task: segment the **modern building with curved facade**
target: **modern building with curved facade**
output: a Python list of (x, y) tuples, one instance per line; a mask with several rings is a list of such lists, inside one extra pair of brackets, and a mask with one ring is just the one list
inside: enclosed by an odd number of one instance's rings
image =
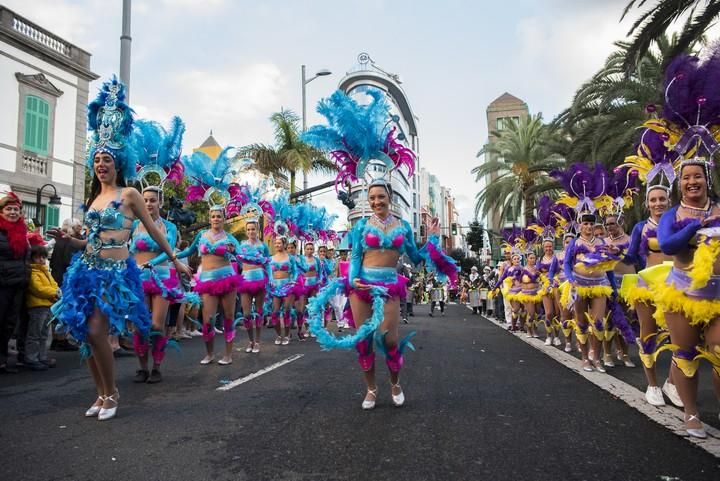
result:
[[(417, 123), (418, 118), (414, 115), (407, 96), (401, 86), (399, 76), (390, 73), (378, 67), (366, 53), (358, 55), (358, 62), (341, 80), (338, 88), (361, 103), (367, 96), (366, 92), (371, 89), (378, 89), (386, 94), (392, 109), (392, 114), (399, 118), (398, 123), (406, 145), (412, 149), (418, 156), (416, 163), (416, 172), (419, 173), (420, 150)], [(415, 232), (419, 232), (419, 200), (418, 196), (419, 186), (417, 175), (408, 180), (404, 172), (394, 172), (391, 183), (393, 191), (391, 211), (395, 216), (407, 221), (412, 225)], [(356, 207), (349, 212), (348, 219), (352, 224), (359, 219), (370, 215), (367, 199), (367, 191), (361, 183), (356, 183), (351, 186), (350, 193), (351, 198), (355, 201)]]

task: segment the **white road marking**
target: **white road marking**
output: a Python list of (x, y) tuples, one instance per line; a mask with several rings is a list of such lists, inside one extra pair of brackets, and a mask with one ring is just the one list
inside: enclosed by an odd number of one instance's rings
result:
[(219, 387), (215, 390), (222, 391), (227, 391), (267, 373), (296, 360), (304, 356), (304, 354), (296, 354), (287, 358), (246, 376), (235, 380), (229, 383)]
[[(514, 334), (516, 338), (544, 353), (569, 369), (583, 377), (597, 386), (622, 400), (631, 407), (642, 413), (652, 420), (692, 443), (716, 457), (720, 457), (720, 430), (708, 425), (704, 424), (708, 437), (704, 440), (687, 436), (683, 428), (684, 419), (683, 411), (671, 405), (656, 407), (651, 405), (646, 402), (644, 393), (633, 386), (610, 375), (596, 372), (586, 372), (582, 370), (579, 360), (573, 356), (553, 346), (546, 346), (543, 340), (535, 338), (527, 338), (521, 333), (517, 334), (509, 333)], [(497, 321), (483, 316), (483, 318), (505, 330), (505, 325)]]

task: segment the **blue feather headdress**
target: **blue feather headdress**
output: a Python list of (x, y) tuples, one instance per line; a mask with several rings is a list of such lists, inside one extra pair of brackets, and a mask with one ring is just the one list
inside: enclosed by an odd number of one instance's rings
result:
[(136, 172), (137, 153), (130, 139), (133, 129), (133, 111), (125, 101), (125, 87), (114, 75), (110, 81), (104, 82), (96, 99), (88, 104), (88, 129), (93, 132), (90, 141), (86, 166), (94, 175), (93, 160), (96, 153), (107, 153), (113, 157), (119, 175), (127, 182), (135, 181)]
[[(414, 175), (416, 155), (411, 150), (398, 141), (403, 139), (395, 134), (398, 117), (392, 115), (384, 93), (377, 88), (366, 91), (371, 98), (369, 105), (362, 105), (339, 90), (329, 97), (318, 102), (317, 112), (327, 118), (328, 126), (314, 126), (300, 136), (302, 141), (320, 150), (327, 151), (338, 167), (339, 172), (336, 178), (336, 188), (348, 182), (363, 181), (370, 185), (387, 185), (394, 170), (406, 167), (408, 176)], [(377, 167), (371, 172), (368, 168), (371, 164)]]
[(228, 146), (222, 150), (215, 161), (202, 151), (197, 151), (189, 156), (183, 156), (182, 161), (187, 177), (191, 185), (187, 188), (187, 201), (203, 200), (209, 203), (212, 210), (223, 210), (232, 198), (238, 195), (240, 187), (235, 181), (240, 172), (252, 165), (252, 161), (248, 159), (237, 161), (231, 153), (235, 152), (235, 148)]
[(138, 169), (137, 176), (143, 187), (148, 186), (148, 177), (152, 172), (160, 177), (160, 186), (166, 181), (180, 182), (183, 177), (184, 169), (180, 159), (182, 147), (182, 140), (185, 129), (185, 125), (178, 116), (172, 118), (170, 130), (166, 131), (159, 123), (143, 119), (135, 121), (133, 134), (133, 138), (138, 154)]

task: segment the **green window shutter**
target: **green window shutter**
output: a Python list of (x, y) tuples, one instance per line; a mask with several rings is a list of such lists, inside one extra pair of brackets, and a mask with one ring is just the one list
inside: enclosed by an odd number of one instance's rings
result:
[(38, 97), (27, 95), (25, 103), (25, 124), (24, 149), (43, 155), (48, 155), (48, 145), (50, 109), (48, 103)]
[(55, 206), (47, 205), (46, 208), (45, 224), (44, 228), (45, 230), (53, 228), (59, 227), (59, 208)]

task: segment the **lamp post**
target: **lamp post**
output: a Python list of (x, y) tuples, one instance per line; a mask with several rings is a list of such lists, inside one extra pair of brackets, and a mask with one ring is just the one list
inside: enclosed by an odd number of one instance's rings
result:
[(47, 187), (51, 187), (54, 195), (51, 195), (49, 200), (48, 205), (61, 205), (61, 198), (57, 194), (56, 187), (52, 184), (48, 183), (37, 189), (36, 198), (36, 215), (34, 221), (36, 227), (42, 227), (45, 219), (41, 217), (42, 203), (42, 194), (43, 190)]
[[(306, 85), (317, 78), (323, 76), (331, 75), (331, 71), (326, 69), (322, 69), (316, 72), (314, 76), (308, 79), (306, 77), (306, 66), (302, 64), (301, 69), (302, 97), (302, 132), (305, 132), (307, 128), (306, 103)], [(307, 190), (308, 184), (307, 172), (303, 171), (303, 190)]]

